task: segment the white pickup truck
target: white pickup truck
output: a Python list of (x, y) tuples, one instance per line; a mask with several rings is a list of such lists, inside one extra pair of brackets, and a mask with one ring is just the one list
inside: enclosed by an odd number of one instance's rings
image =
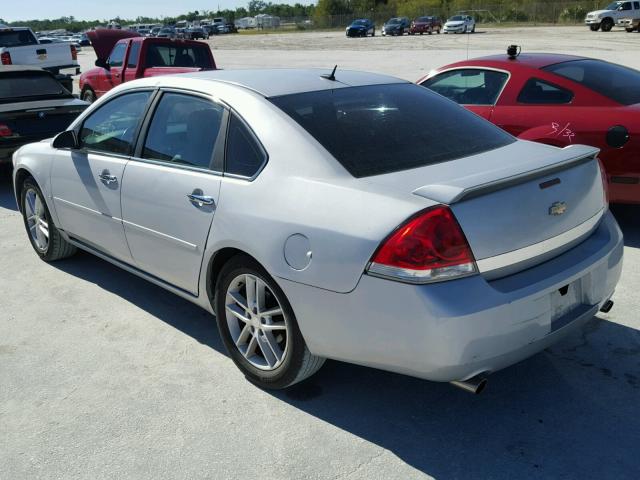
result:
[(606, 7), (604, 9), (590, 12), (586, 15), (585, 23), (593, 32), (601, 29), (606, 32), (610, 31), (616, 23), (623, 19), (633, 19), (640, 18), (640, 1), (635, 0), (631, 1), (614, 1)]
[(72, 91), (73, 86), (72, 75), (79, 74), (80, 70), (77, 58), (77, 51), (75, 46), (65, 43), (58, 43), (40, 44), (38, 40), (30, 28), (24, 27), (10, 27), (0, 24), (0, 65), (22, 65), (39, 67), (52, 73), (67, 90)]

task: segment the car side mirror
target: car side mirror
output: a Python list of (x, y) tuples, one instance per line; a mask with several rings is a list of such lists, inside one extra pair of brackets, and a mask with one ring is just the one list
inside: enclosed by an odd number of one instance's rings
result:
[(103, 68), (107, 70), (110, 70), (110, 66), (108, 62), (102, 59), (96, 59), (95, 64), (95, 66)]
[(66, 130), (57, 135), (54, 139), (52, 144), (53, 148), (60, 149), (79, 149), (79, 143), (78, 138), (74, 130)]

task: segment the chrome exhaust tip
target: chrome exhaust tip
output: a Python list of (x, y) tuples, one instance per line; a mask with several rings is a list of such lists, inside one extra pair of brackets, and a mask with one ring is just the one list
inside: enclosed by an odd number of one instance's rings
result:
[(607, 313), (613, 308), (614, 304), (615, 303), (611, 300), (607, 300), (602, 306), (600, 309), (600, 312)]
[(483, 391), (486, 386), (488, 381), (486, 377), (480, 374), (466, 380), (456, 381), (449, 382), (454, 386), (473, 394), (479, 395)]

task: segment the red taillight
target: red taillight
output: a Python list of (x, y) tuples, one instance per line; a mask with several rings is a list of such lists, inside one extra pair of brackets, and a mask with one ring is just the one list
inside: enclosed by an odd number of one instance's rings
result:
[(368, 269), (368, 273), (411, 283), (425, 283), (455, 278), (476, 273), (477, 269), (474, 258), (466, 238), (452, 212), (448, 207), (440, 205), (423, 211), (412, 217), (394, 231), (381, 245), (373, 256)]
[(75, 46), (74, 45), (70, 45), (72, 60), (77, 60), (77, 50)]
[(602, 182), (604, 195), (604, 199), (605, 207), (608, 207), (609, 203), (609, 183), (607, 174), (602, 162), (598, 157), (598, 161)]
[(0, 137), (8, 137), (13, 136), (13, 132), (12, 131), (9, 127), (8, 125), (0, 123)]
[(2, 65), (11, 65), (12, 63), (12, 61), (11, 56), (9, 52), (4, 52), (0, 54), (0, 61)]

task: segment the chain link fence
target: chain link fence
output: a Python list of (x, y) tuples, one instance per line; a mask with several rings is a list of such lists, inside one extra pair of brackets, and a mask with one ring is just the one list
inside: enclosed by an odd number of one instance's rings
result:
[(602, 1), (591, 0), (585, 1), (567, 1), (531, 3), (520, 5), (512, 3), (506, 4), (502, 3), (496, 4), (494, 0), (485, 1), (468, 1), (452, 2), (452, 6), (447, 9), (439, 8), (426, 8), (412, 3), (394, 8), (389, 5), (380, 5), (368, 11), (340, 15), (322, 16), (281, 18), (278, 29), (290, 29), (303, 30), (344, 28), (353, 20), (359, 18), (368, 18), (374, 21), (379, 27), (390, 18), (396, 16), (405, 16), (411, 19), (420, 16), (433, 16), (440, 17), (443, 22), (450, 16), (459, 13), (465, 13), (473, 16), (477, 23), (497, 25), (506, 24), (557, 24), (574, 25), (583, 24), (586, 14), (590, 11), (601, 9), (604, 5)]

